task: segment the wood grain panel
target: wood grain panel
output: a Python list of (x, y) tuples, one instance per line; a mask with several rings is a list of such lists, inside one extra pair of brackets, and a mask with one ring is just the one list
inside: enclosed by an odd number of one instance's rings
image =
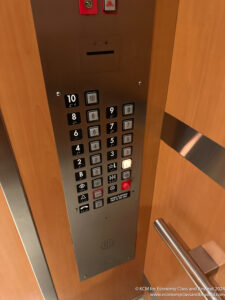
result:
[(225, 27), (225, 4), (224, 0), (180, 0), (178, 19), (172, 66), (170, 82), (166, 107), (166, 111), (192, 127), (224, 146), (225, 146), (225, 133), (224, 129), (225, 107), (225, 41), (224, 37)]
[(0, 188), (0, 257), (0, 300), (15, 300), (19, 299), (26, 300), (42, 300), (43, 298), (34, 275), (30, 264), (27, 257), (21, 241), (10, 213), (6, 200), (2, 191), (1, 186)]
[[(143, 267), (149, 216), (151, 203), (148, 197), (149, 189), (145, 191), (145, 197), (141, 197), (138, 232), (136, 259), (81, 283), (79, 280), (74, 257), (63, 192), (61, 177), (45, 90), (29, 0), (13, 0), (0, 3), (1, 35), (3, 42), (0, 48), (0, 56), (2, 61), (0, 73), (1, 108), (18, 164), (22, 179), (37, 228), (58, 295), (60, 300), (91, 300), (96, 299), (100, 300), (131, 299), (137, 295), (134, 287), (142, 284)], [(167, 24), (172, 13), (167, 14), (166, 1), (157, 1), (163, 4), (163, 9), (160, 13), (160, 3), (158, 7), (158, 15), (166, 18)], [(159, 45), (164, 45), (159, 42), (158, 34), (168, 31), (159, 24), (155, 28), (155, 39)], [(148, 122), (146, 134), (148, 139), (149, 124)], [(160, 124), (155, 124), (158, 129)]]
[[(145, 273), (152, 285), (152, 286), (173, 287), (191, 287), (193, 284), (173, 255), (158, 235), (153, 227), (153, 223), (155, 219), (161, 217), (174, 228), (190, 249), (194, 248), (209, 241), (213, 241), (224, 250), (225, 248), (225, 235), (222, 233), (225, 226), (224, 212), (225, 208), (225, 190), (208, 177), (193, 165), (168, 146), (161, 141), (159, 159), (157, 169), (153, 206), (149, 231), (149, 236), (145, 266)], [(225, 273), (223, 268), (215, 277), (211, 279), (216, 286), (225, 286)]]

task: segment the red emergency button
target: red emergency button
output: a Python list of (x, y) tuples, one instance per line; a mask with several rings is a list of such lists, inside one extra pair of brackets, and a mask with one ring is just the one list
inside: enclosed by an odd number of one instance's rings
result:
[(131, 187), (131, 180), (128, 180), (121, 183), (121, 190), (129, 190)]

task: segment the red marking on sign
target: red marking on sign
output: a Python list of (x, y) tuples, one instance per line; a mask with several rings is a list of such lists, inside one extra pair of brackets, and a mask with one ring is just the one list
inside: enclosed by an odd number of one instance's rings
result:
[(114, 5), (111, 0), (109, 0), (106, 5), (108, 7), (114, 7)]

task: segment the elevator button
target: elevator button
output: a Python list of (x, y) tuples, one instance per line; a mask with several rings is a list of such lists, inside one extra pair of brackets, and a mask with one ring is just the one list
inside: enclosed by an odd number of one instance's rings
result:
[(101, 154), (95, 154), (97, 155), (92, 155), (90, 158), (91, 165), (94, 165), (102, 162)]
[(80, 129), (74, 129), (76, 130), (71, 130), (70, 133), (70, 140), (73, 141), (82, 139), (82, 130)]
[(116, 171), (117, 169), (117, 163), (116, 162), (108, 164), (107, 169), (108, 167), (108, 172)]
[(129, 115), (135, 114), (134, 113), (134, 103), (130, 103), (132, 104), (124, 104), (123, 107), (123, 114), (124, 116)]
[(85, 92), (85, 101), (86, 105), (94, 105), (99, 103), (99, 98), (98, 91), (89, 91)]
[(102, 186), (103, 182), (102, 178), (100, 178), (92, 180), (92, 186), (93, 188), (97, 188), (101, 186)]
[(82, 183), (78, 185), (77, 186), (77, 192), (79, 193), (87, 190), (87, 183)]
[(72, 148), (72, 154), (75, 155), (79, 155), (84, 153), (84, 148), (83, 144), (79, 144), (77, 145), (73, 145)]
[(107, 134), (110, 134), (118, 132), (117, 131), (117, 122), (110, 122), (112, 123), (108, 123), (107, 126)]
[(89, 142), (89, 148), (91, 152), (97, 151), (101, 149), (101, 143), (98, 139), (98, 141), (93, 141)]
[(77, 181), (78, 181), (86, 179), (86, 171), (82, 171), (75, 173), (76, 182)]
[(133, 129), (133, 119), (128, 119), (130, 120), (123, 120), (123, 130), (126, 131), (124, 130), (129, 130)]
[(96, 209), (100, 208), (104, 206), (104, 202), (103, 199), (99, 199), (101, 200), (97, 200), (93, 202), (94, 209)]
[(108, 178), (108, 182), (109, 184), (113, 183), (117, 181), (117, 174), (111, 174), (113, 175), (109, 175)]
[(117, 106), (109, 106), (111, 107), (107, 107), (106, 110), (106, 116), (109, 120), (109, 118), (113, 118), (117, 117)]
[(96, 199), (104, 197), (103, 196), (103, 189), (99, 189), (94, 191), (93, 192), (93, 199)]
[(73, 113), (67, 114), (68, 122), (69, 125), (75, 125), (80, 123), (81, 121), (80, 113), (79, 112), (75, 112)]
[(91, 173), (92, 177), (94, 177), (102, 175), (102, 167), (98, 166), (100, 167), (96, 167), (91, 169)]
[(98, 125), (96, 126), (94, 126), (88, 127), (88, 134), (89, 138), (94, 137), (100, 136), (100, 126)]
[(89, 204), (85, 204), (87, 205), (80, 206), (79, 209), (80, 213), (83, 213), (89, 211)]
[(129, 170), (125, 171), (123, 171), (121, 175), (122, 180), (125, 180), (130, 178), (131, 176), (131, 171)]
[(115, 12), (116, 10), (116, 0), (103, 0), (103, 10), (106, 12)]
[(87, 194), (79, 195), (78, 198), (78, 202), (81, 203), (85, 202), (89, 200), (88, 194), (86, 193)]
[(87, 122), (95, 122), (100, 120), (99, 114), (99, 110), (97, 109), (95, 110), (91, 110), (87, 111)]
[(67, 94), (64, 96), (65, 100), (65, 104), (67, 108), (70, 108), (79, 106), (79, 98), (78, 94)]
[(85, 166), (85, 159), (84, 158), (80, 158), (75, 160), (74, 161), (74, 167), (75, 169), (80, 168), (86, 167)]
[(133, 134), (131, 133), (127, 134), (124, 134), (122, 137), (122, 142), (123, 144), (127, 144), (132, 143), (133, 139)]
[(113, 193), (117, 191), (117, 185), (111, 185), (113, 186), (109, 186), (108, 189), (108, 193)]
[(107, 147), (112, 147), (117, 146), (117, 137), (110, 137), (112, 138), (108, 138), (107, 141)]
[(126, 157), (131, 155), (132, 153), (132, 147), (131, 146), (129, 147), (123, 148), (122, 151), (122, 157)]
[(108, 152), (107, 153), (107, 158), (108, 160), (112, 160), (117, 158), (117, 150), (113, 150)]
[(125, 159), (127, 160), (123, 160), (122, 163), (122, 169), (126, 169), (130, 168), (132, 164), (132, 160), (130, 159)]
[(129, 190), (131, 187), (131, 180), (128, 180), (121, 183), (121, 190)]

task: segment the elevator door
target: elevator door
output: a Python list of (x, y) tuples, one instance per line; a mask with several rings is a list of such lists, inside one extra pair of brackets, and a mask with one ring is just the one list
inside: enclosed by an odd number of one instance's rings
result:
[[(212, 1), (208, 0), (181, 0), (179, 4), (173, 54), (166, 103), (166, 114), (161, 139), (149, 233), (149, 237), (145, 263), (145, 274), (153, 288), (155, 288), (159, 298), (162, 293), (184, 293), (198, 292), (190, 279), (170, 250), (164, 243), (153, 224), (156, 219), (161, 218), (168, 224), (171, 232), (178, 234), (180, 239), (186, 244), (185, 249), (189, 251), (201, 245), (220, 267), (216, 273), (209, 274), (208, 279), (216, 289), (224, 294), (224, 290), (217, 289), (218, 285), (223, 288), (225, 284), (224, 262), (225, 240), (224, 230), (225, 226), (224, 212), (225, 208), (224, 171), (224, 158), (225, 136), (224, 124), (225, 108), (224, 102), (225, 92), (224, 70), (225, 66), (225, 44), (224, 40), (225, 20), (225, 4), (223, 0)], [(172, 299), (168, 296), (161, 299)], [(184, 295), (180, 299), (188, 299)], [(199, 297), (192, 297), (192, 299), (199, 299)]]

